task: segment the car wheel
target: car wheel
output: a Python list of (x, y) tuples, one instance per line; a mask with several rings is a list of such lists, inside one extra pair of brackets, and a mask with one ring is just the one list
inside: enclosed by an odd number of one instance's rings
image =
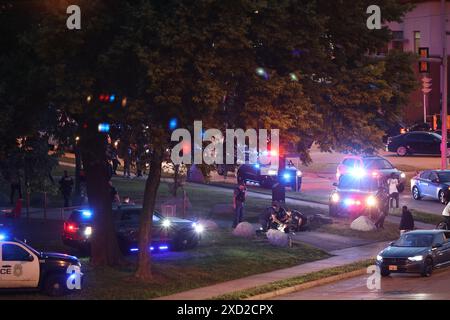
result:
[(54, 297), (62, 296), (62, 295), (66, 294), (67, 290), (66, 284), (65, 281), (66, 281), (65, 277), (64, 277), (60, 275), (49, 275), (46, 279), (44, 285), (44, 292), (48, 295)]
[(397, 155), (402, 157), (407, 155), (408, 153), (408, 149), (404, 146), (399, 146), (396, 151)]
[(390, 275), (390, 271), (385, 269), (382, 269), (380, 273), (382, 277), (386, 277)]
[(446, 204), (446, 199), (445, 194), (443, 190), (440, 190), (438, 194), (438, 198), (441, 203), (442, 204)]
[(414, 200), (421, 200), (421, 198), (419, 190), (417, 186), (414, 186), (412, 190), (412, 196)]
[(431, 259), (427, 258), (424, 263), (423, 270), (421, 274), (421, 276), (426, 277), (430, 277), (432, 274), (433, 268), (433, 264)]

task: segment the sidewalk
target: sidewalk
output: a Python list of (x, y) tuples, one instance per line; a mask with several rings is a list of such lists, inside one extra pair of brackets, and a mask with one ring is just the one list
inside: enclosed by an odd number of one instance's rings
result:
[(341, 266), (367, 259), (374, 258), (381, 250), (387, 246), (388, 242), (379, 242), (366, 245), (332, 251), (329, 253), (335, 256), (326, 259), (303, 264), (293, 267), (255, 275), (214, 285), (195, 289), (171, 295), (158, 298), (155, 300), (203, 300), (210, 299), (217, 296), (247, 289), (267, 284), (277, 281), (299, 276), (329, 268)]

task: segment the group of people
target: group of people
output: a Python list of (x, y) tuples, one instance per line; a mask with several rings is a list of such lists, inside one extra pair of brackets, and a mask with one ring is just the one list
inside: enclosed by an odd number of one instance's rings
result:
[[(261, 229), (264, 233), (270, 229), (276, 229), (287, 233), (293, 231), (299, 231), (303, 229), (307, 222), (306, 216), (295, 210), (286, 209), (281, 206), (283, 202), (273, 201), (271, 206), (266, 209), (264, 213), (260, 215), (259, 221), (261, 225)], [(247, 190), (244, 182), (240, 182), (234, 191), (233, 200), (233, 207), (235, 212), (233, 224), (233, 228), (243, 221), (244, 215), (244, 206)]]

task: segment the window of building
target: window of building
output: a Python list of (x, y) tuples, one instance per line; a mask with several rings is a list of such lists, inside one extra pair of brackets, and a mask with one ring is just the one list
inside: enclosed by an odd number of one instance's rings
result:
[(417, 53), (419, 52), (420, 42), (421, 37), (420, 32), (421, 31), (414, 31), (414, 52)]

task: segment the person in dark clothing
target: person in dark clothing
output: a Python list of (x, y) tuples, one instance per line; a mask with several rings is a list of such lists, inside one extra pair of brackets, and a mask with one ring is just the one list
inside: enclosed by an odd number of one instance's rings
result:
[(305, 225), (306, 227), (307, 221), (307, 217), (299, 211), (287, 209), (286, 211), (286, 215), (283, 222), (287, 224), (287, 229), (286, 227), (285, 232), (295, 232), (304, 230)]
[(244, 206), (246, 195), (246, 189), (245, 184), (246, 183), (242, 182), (235, 188), (233, 199), (233, 207), (235, 211), (235, 215), (233, 223), (233, 228), (237, 228), (236, 227), (239, 223), (243, 221), (244, 210)]
[(389, 210), (389, 205), (390, 197), (387, 188), (383, 186), (380, 186), (377, 193), (376, 197), (378, 200), (379, 205), (378, 208), (379, 215), (377, 220), (375, 223), (376, 228), (379, 229), (384, 229), (384, 223), (385, 219), (388, 214)]
[(285, 203), (285, 187), (281, 182), (277, 181), (272, 187), (272, 201), (274, 202)]
[(10, 183), (10, 204), (13, 205), (16, 191), (17, 191), (19, 199), (22, 199), (22, 193), (20, 175), (17, 173), (19, 172), (16, 172), (9, 175), (8, 179)]
[[(261, 225), (261, 230), (265, 232), (269, 229), (273, 227), (272, 222), (274, 217), (276, 218), (281, 207), (280, 207), (278, 202), (277, 201), (273, 201), (271, 206), (266, 209), (263, 214), (260, 215), (259, 220), (259, 221)], [(281, 216), (281, 215), (282, 214), (278, 215)]]
[(118, 157), (118, 153), (117, 149), (113, 144), (111, 148), (111, 153), (112, 169), (112, 173), (113, 175), (117, 175), (117, 171), (118, 167), (120, 164)]
[(414, 230), (414, 219), (411, 212), (408, 210), (407, 206), (403, 206), (402, 209), (402, 214), (400, 223), (399, 228), (401, 233), (403, 233), (409, 231)]
[(119, 194), (118, 193), (117, 189), (113, 186), (112, 181), (109, 181), (110, 190), (111, 198), (112, 203), (115, 203), (120, 204), (121, 203)]
[(63, 196), (64, 200), (64, 207), (69, 207), (70, 203), (70, 197), (72, 192), (73, 184), (74, 184), (73, 179), (69, 176), (67, 171), (65, 169), (63, 177), (61, 178), (59, 182), (60, 186), (60, 190)]

